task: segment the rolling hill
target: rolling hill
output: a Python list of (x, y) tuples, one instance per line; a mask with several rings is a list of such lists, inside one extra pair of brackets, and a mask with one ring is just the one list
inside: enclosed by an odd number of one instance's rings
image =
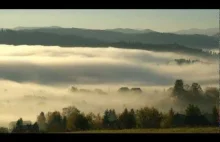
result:
[(75, 36), (83, 38), (98, 40), (102, 42), (122, 42), (120, 41), (127, 42), (138, 42), (146, 44), (171, 44), (175, 43), (187, 46), (199, 48), (213, 48), (218, 47), (218, 39), (212, 36), (202, 35), (184, 35), (169, 33), (148, 32), (146, 33), (124, 33), (116, 31), (100, 30), (87, 29), (73, 28), (53, 28), (49, 27), (51, 28), (28, 29), (18, 30), (21, 32), (36, 32), (47, 33), (65, 36)]
[(115, 29), (107, 29), (105, 30), (110, 31), (119, 32), (127, 34), (133, 34), (144, 33), (157, 32), (149, 29), (145, 29), (141, 30), (137, 29), (121, 28), (117, 28)]
[[(0, 32), (0, 44), (17, 45), (38, 45), (51, 46), (72, 47), (113, 47), (129, 49), (138, 49), (155, 51), (168, 52), (182, 52), (195, 55), (196, 54), (198, 54), (204, 56), (208, 56), (209, 54), (205, 52), (204, 53), (201, 49), (197, 49), (186, 47), (186, 46), (175, 43), (170, 42), (170, 44), (158, 42), (157, 44), (148, 43), (144, 43), (133, 41), (130, 40), (129, 42), (125, 41), (108, 42), (104, 41), (94, 38), (83, 37), (70, 34), (69, 35), (65, 34), (58, 34), (45, 32), (33, 31), (26, 32), (22, 31), (7, 30), (3, 30), (1, 31)], [(131, 36), (136, 36), (139, 38), (138, 36), (144, 36), (142, 35), (133, 35)], [(154, 36), (150, 37), (154, 39)], [(157, 38), (161, 38), (162, 37), (157, 37)]]

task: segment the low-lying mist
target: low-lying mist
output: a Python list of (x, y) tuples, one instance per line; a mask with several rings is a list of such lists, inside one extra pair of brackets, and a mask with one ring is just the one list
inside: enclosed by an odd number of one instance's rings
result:
[[(197, 56), (191, 56), (178, 53), (166, 52), (166, 53), (138, 50), (110, 48), (82, 48), (78, 47), (72, 48), (50, 47), (40, 46), (20, 46), (0, 45), (0, 95), (0, 125), (7, 126), (9, 122), (14, 121), (21, 117), (26, 120), (36, 121), (36, 116), (42, 111), (47, 112), (56, 110), (60, 111), (65, 107), (73, 105), (85, 113), (90, 112), (99, 113), (103, 113), (106, 108), (113, 108), (119, 112), (126, 108), (139, 108), (145, 106), (152, 106), (157, 107), (161, 110), (167, 111), (171, 106), (181, 111), (183, 109), (181, 104), (178, 108), (174, 100), (170, 98), (170, 94), (164, 91), (173, 86), (176, 79), (183, 79), (185, 83), (190, 84), (197, 81), (202, 87), (211, 86), (217, 86), (218, 82), (218, 61), (204, 59)], [(116, 92), (122, 86), (130, 87), (139, 87), (143, 90), (143, 94), (120, 94)], [(70, 85), (79, 88), (92, 90), (101, 89), (109, 94), (105, 94), (70, 92)], [(168, 64), (168, 62), (181, 58), (186, 59), (197, 59), (205, 63), (200, 62), (187, 65)]]

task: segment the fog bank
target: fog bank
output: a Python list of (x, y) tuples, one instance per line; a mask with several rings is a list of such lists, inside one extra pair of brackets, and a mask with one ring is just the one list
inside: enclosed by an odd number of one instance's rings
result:
[[(21, 117), (25, 120), (30, 120), (35, 121), (38, 114), (42, 111), (46, 112), (50, 111), (59, 110), (70, 105), (74, 105), (82, 111), (86, 112), (103, 113), (106, 108), (115, 108), (118, 112), (122, 111), (125, 107), (130, 108), (139, 108), (145, 106), (154, 106), (166, 110), (175, 105), (174, 101), (170, 99), (169, 94), (163, 92), (174, 85), (175, 79), (182, 79), (189, 85), (194, 82), (199, 83), (202, 87), (218, 85), (218, 61), (202, 59), (200, 57), (170, 52), (165, 53), (139, 50), (108, 48), (82, 48), (78, 47), (72, 48), (50, 47), (40, 46), (20, 46), (0, 45), (0, 98), (0, 124), (7, 126), (7, 122), (14, 121)], [(82, 94), (84, 93), (73, 93), (69, 91), (71, 85), (80, 88), (93, 90), (97, 88), (104, 90), (109, 95), (103, 95), (92, 93)], [(144, 93), (140, 95), (134, 94), (118, 94), (117, 91), (121, 86), (136, 87), (141, 87)], [(201, 63), (201, 62), (188, 65), (167, 64), (175, 59), (181, 59), (198, 59), (208, 64)], [(156, 88), (159, 92), (155, 93)]]

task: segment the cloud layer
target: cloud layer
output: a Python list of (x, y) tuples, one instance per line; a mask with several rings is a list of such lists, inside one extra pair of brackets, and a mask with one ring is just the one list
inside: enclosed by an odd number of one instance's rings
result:
[(195, 64), (187, 66), (167, 65), (168, 62), (178, 58), (193, 59), (197, 59), (200, 57), (194, 57), (172, 53), (164, 53), (147, 51), (137, 50), (131, 50), (112, 48), (66, 48), (54, 47), (32, 46), (15, 46), (1, 45), (0, 48), (1, 51), (0, 56), (0, 78), (11, 80), (18, 82), (32, 82), (42, 84), (86, 84), (124, 84), (131, 85), (135, 84), (146, 85), (169, 85), (173, 84), (174, 80), (178, 78), (182, 78), (185, 80), (190, 82), (195, 81), (203, 83), (213, 84), (217, 83), (218, 67), (214, 61), (212, 65), (200, 64)]
[[(167, 52), (166, 53), (138, 50), (117, 49), (112, 47), (108, 48), (82, 48), (78, 47), (72, 48), (50, 47), (38, 46), (20, 46), (0, 45), (0, 95), (0, 125), (4, 123), (16, 120), (20, 117), (35, 121), (36, 115), (43, 111), (48, 111), (59, 110), (69, 105), (74, 105), (83, 111), (87, 112), (92, 111), (96, 113), (102, 112), (107, 108), (114, 108), (120, 111), (125, 107), (136, 108), (147, 105), (154, 106), (159, 106), (163, 109), (172, 107), (172, 103), (167, 94), (162, 93), (162, 89), (167, 89), (173, 85), (176, 79), (182, 79), (187, 83), (197, 82), (203, 86), (213, 86), (218, 84), (218, 61), (203, 59), (199, 57)], [(79, 88), (93, 89), (99, 88), (110, 93), (108, 95), (69, 93), (68, 88), (71, 84)], [(120, 95), (115, 92), (121, 86), (136, 87), (141, 87), (145, 93), (142, 95)], [(210, 64), (197, 63), (190, 65), (179, 66), (175, 64), (168, 64), (168, 62), (178, 58), (191, 59), (198, 59), (204, 62), (209, 62)], [(161, 93), (155, 94), (154, 89), (160, 88)], [(47, 99), (40, 99), (43, 97)]]

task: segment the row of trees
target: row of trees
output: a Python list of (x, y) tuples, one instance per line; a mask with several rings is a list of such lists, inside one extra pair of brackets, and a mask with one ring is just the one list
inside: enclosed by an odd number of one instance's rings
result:
[(201, 62), (198, 60), (193, 60), (187, 59), (189, 60), (185, 59), (175, 59), (174, 61), (179, 65), (188, 64), (192, 64), (197, 62)]
[[(92, 114), (94, 113), (85, 114), (81, 112), (75, 107), (68, 107), (63, 109), (62, 113), (57, 111), (53, 112), (49, 112), (45, 115), (42, 111), (37, 118), (37, 122), (32, 125), (22, 125), (22, 119), (18, 119), (16, 126), (11, 132), (35, 132), (33, 133), (42, 132), (61, 132), (82, 131), (86, 130), (109, 129), (124, 129), (147, 128), (165, 128), (191, 126), (193, 127), (198, 126), (218, 126), (218, 111), (217, 107), (213, 107), (212, 113), (210, 113), (211, 119), (209, 119), (203, 114), (202, 114), (200, 109), (197, 106), (189, 104), (185, 111), (185, 114), (181, 114), (176, 112), (171, 108), (168, 113), (163, 113), (158, 110), (159, 109), (146, 107), (136, 110), (132, 109), (130, 110), (126, 109), (121, 113), (117, 114), (114, 109), (106, 110), (102, 116), (98, 114), (98, 115)], [(2, 127), (0, 130), (5, 131)]]
[(184, 106), (188, 104), (193, 104), (199, 106), (203, 111), (207, 111), (208, 112), (213, 106), (213, 104), (217, 105), (218, 103), (220, 90), (216, 87), (206, 87), (203, 91), (203, 89), (200, 85), (200, 84), (195, 82), (190, 85), (184, 83), (184, 81), (180, 79), (178, 79), (177, 81), (176, 79), (174, 86), (170, 88), (169, 88), (168, 92), (170, 93), (171, 98), (173, 98), (176, 104), (182, 106)]
[(174, 87), (170, 90), (172, 90), (171, 95), (172, 96), (176, 97), (179, 101), (183, 102), (187, 102), (189, 104), (194, 104), (199, 105), (203, 104), (207, 105), (207, 109), (208, 108), (214, 104), (218, 104), (218, 100), (219, 94), (220, 92), (218, 88), (214, 87), (207, 87), (204, 91), (200, 85), (201, 84), (196, 83), (192, 83), (192, 85), (190, 86), (186, 84), (184, 84), (183, 80), (176, 80)]
[(206, 88), (205, 92), (204, 92), (199, 84), (194, 82), (191, 86), (187, 84), (186, 85), (182, 79), (177, 79), (179, 80), (176, 80), (173, 89), (172, 87), (173, 91), (173, 94), (176, 95), (184, 95), (185, 92), (185, 95), (187, 91), (188, 91), (194, 94), (195, 95), (214, 95), (214, 96), (218, 95), (219, 92), (217, 88), (213, 87), (210, 87)]

